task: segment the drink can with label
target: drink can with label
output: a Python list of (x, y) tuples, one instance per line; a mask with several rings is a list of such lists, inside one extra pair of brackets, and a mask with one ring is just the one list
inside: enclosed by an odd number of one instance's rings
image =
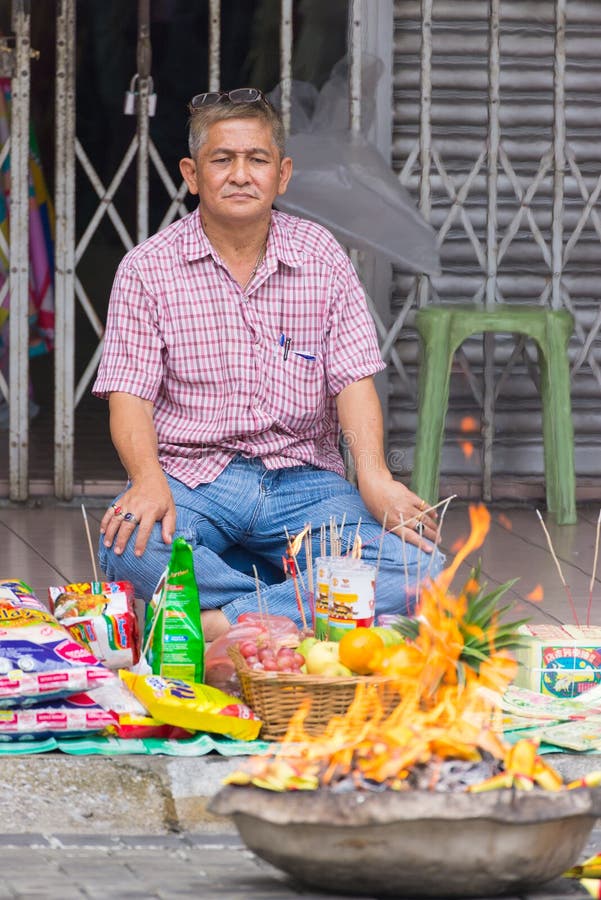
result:
[(375, 616), (375, 566), (365, 563), (360, 560), (344, 558), (332, 563), (330, 571), (328, 619), (329, 640), (338, 641), (350, 629), (358, 627), (373, 627)]

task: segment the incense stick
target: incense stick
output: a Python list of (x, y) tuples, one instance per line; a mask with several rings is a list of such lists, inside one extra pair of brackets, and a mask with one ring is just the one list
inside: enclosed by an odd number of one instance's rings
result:
[[(418, 556), (417, 557), (416, 589), (415, 601), (416, 607), (419, 602), (420, 591), (421, 573), (421, 567), (422, 551), (420, 547), (417, 547)], [(422, 531), (420, 526), (419, 533), (420, 537), (422, 537)]]
[[(439, 522), (437, 531), (439, 536), (443, 535), (442, 534), (442, 530), (445, 516), (451, 501), (452, 501), (454, 495), (445, 499)], [(429, 579), (431, 573), (431, 569), (433, 564), (434, 558), (434, 552), (432, 552), (426, 575)]]
[(253, 568), (259, 613), (261, 622), (264, 623), (269, 636), (270, 647), (274, 645), (273, 635), (269, 618), (268, 605), (267, 601), (262, 599), (260, 587), (260, 582), (256, 565), (253, 564), (252, 568)]
[(579, 628), (579, 623), (573, 598), (569, 587), (563, 575), (559, 561), (554, 550), (550, 536), (540, 512), (537, 508), (536, 513), (543, 529), (548, 545), (551, 554), (556, 566), (561, 582), (565, 589), (575, 623)]
[(304, 541), (305, 545), (305, 550), (308, 586), (309, 588), (308, 594), (309, 604), (313, 630), (315, 630), (315, 601), (312, 552), (312, 534), (310, 524), (309, 530), (305, 535)]
[(379, 571), (381, 561), (381, 557), (383, 546), (383, 542), (385, 534), (386, 528), (386, 523), (388, 514), (386, 510), (383, 517), (382, 528), (380, 536), (377, 556), (375, 569), (374, 582), (377, 583), (377, 578)]
[(352, 549), (352, 551), (353, 555), (355, 551), (355, 547), (358, 542), (359, 538), (360, 529), (362, 521), (362, 517), (360, 516), (359, 516), (356, 529), (355, 536), (353, 540)]
[(94, 578), (95, 583), (99, 581), (96, 565), (95, 556), (92, 543), (91, 536), (85, 505), (82, 502), (81, 507), (88, 544), (92, 563)]
[(165, 601), (167, 589), (167, 574), (165, 576), (160, 596), (154, 611), (150, 630), (146, 642), (142, 651), (142, 656), (146, 659), (149, 647), (150, 647), (159, 616)]
[(587, 626), (590, 625), (590, 618), (592, 606), (592, 595), (596, 573), (598, 557), (599, 546), (601, 526), (601, 509), (600, 509), (597, 521), (595, 546), (593, 566), (589, 588), (589, 593), (586, 622)]
[[(409, 593), (409, 581), (408, 568), (406, 548), (406, 543), (404, 535), (404, 531), (401, 531), (402, 550), (404, 570), (405, 576), (405, 592), (407, 597)], [(401, 514), (400, 518), (401, 524), (401, 529), (403, 526), (403, 517)]]
[(338, 537), (339, 551), (338, 555), (340, 555), (342, 551), (343, 538), (343, 534), (346, 522), (346, 516), (347, 514), (345, 510), (342, 517), (340, 529)]
[[(288, 555), (296, 562), (296, 558), (299, 553), (294, 551), (294, 541), (290, 537), (289, 533), (286, 527), (284, 529), (286, 537), (287, 543), (287, 547)], [(306, 589), (302, 573), (296, 564), (296, 568), (301, 584), (302, 588), (306, 593)], [(300, 545), (299, 548), (300, 551)]]
[(320, 557), (325, 558), (327, 554), (326, 531), (326, 525), (323, 521), (320, 526)]
[[(387, 531), (386, 534), (393, 533), (404, 527), (408, 527), (412, 524), (420, 521), (424, 514), (431, 512), (448, 503), (458, 496), (454, 494), (440, 501), (436, 504), (426, 508), (417, 515), (405, 520), (401, 517), (400, 523)], [(365, 542), (364, 547), (374, 542), (379, 538), (375, 538)]]

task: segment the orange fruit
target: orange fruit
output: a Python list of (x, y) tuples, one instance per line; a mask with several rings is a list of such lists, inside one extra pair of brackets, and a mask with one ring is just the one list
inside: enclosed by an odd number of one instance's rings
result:
[(383, 639), (371, 628), (357, 627), (346, 632), (339, 642), (339, 661), (353, 672), (360, 675), (369, 674), (371, 661), (376, 652), (384, 647)]

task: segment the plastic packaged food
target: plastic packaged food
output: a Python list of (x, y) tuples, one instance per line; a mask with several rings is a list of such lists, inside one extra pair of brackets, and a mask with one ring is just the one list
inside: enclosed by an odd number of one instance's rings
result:
[(121, 671), (121, 678), (148, 710), (156, 720), (194, 731), (202, 731), (219, 733), (243, 740), (253, 740), (258, 736), (262, 723), (251, 709), (239, 701), (239, 699), (209, 686), (156, 675), (136, 675), (127, 671)]
[(238, 695), (240, 691), (239, 680), (232, 660), (228, 653), (228, 647), (237, 645), (245, 639), (264, 641), (279, 646), (296, 646), (300, 639), (299, 629), (289, 617), (248, 612), (239, 616), (238, 621), (223, 635), (210, 644), (205, 657), (205, 682), (227, 693)]
[(19, 580), (0, 580), (0, 708), (24, 707), (88, 690), (117, 677), (85, 648), (74, 641), (68, 631), (52, 616), (27, 584)]
[(170, 563), (160, 580), (147, 611), (145, 642), (148, 647), (148, 661), (155, 674), (202, 683), (204, 676), (204, 640), (202, 628), (198, 590), (195, 578), (192, 548), (183, 538), (179, 537), (173, 541)]
[(192, 731), (158, 721), (150, 716), (142, 716), (125, 714), (118, 717), (118, 721), (107, 726), (102, 733), (106, 736), (115, 737), (128, 740), (134, 739), (139, 740), (150, 738), (155, 738), (171, 740), (180, 740), (195, 736)]
[(134, 665), (139, 659), (139, 634), (134, 603), (134, 589), (130, 582), (93, 582), (75, 583), (63, 586), (53, 586), (48, 589), (51, 610), (59, 622), (65, 626), (76, 641), (89, 648), (93, 654), (110, 668), (117, 669)]
[(98, 705), (88, 693), (81, 693), (27, 708), (19, 709), (0, 709), (0, 742), (23, 740), (44, 739), (54, 736), (73, 737), (100, 731), (115, 721), (113, 715)]

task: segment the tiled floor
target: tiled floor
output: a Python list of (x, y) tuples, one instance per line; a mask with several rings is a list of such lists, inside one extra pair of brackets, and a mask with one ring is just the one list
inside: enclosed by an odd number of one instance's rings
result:
[[(573, 621), (570, 605), (534, 507), (492, 505), (490, 530), (482, 548), (471, 555), (471, 562), (482, 559), (482, 570), (491, 586), (513, 578), (519, 579), (511, 593), (517, 601), (520, 616), (530, 616), (533, 621)], [(31, 584), (38, 596), (45, 597), (48, 585), (91, 579), (92, 567), (80, 508), (59, 506), (49, 499), (36, 508), (0, 507), (0, 578), (19, 577)], [(544, 516), (564, 578), (574, 598), (580, 623), (586, 621), (590, 581), (594, 558), (599, 506), (585, 505), (579, 507), (578, 524), (558, 527), (550, 517)], [(454, 545), (469, 533), (469, 512), (465, 504), (453, 501), (443, 522), (443, 547), (451, 555)], [(593, 589), (591, 622), (601, 624), (601, 562)], [(105, 507), (88, 506), (87, 511), (94, 547), (97, 543), (99, 523)], [(543, 602), (531, 603), (527, 596), (540, 585), (544, 594)]]

